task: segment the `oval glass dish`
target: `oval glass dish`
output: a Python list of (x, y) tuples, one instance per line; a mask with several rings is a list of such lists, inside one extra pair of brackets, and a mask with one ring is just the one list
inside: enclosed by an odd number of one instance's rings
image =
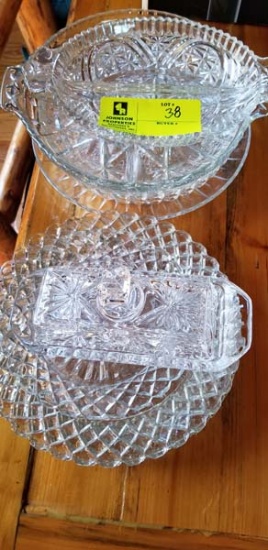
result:
[[(147, 202), (177, 199), (180, 189), (188, 189), (190, 194), (193, 185), (209, 180), (227, 162), (253, 120), (266, 114), (267, 88), (267, 60), (259, 58), (239, 40), (222, 31), (168, 13), (137, 10), (120, 10), (87, 18), (61, 31), (49, 40), (44, 47), (36, 51), (24, 65), (7, 69), (2, 86), (2, 105), (5, 109), (14, 110), (24, 122), (36, 143), (46, 156), (70, 175), (79, 180), (85, 187), (111, 199)], [(110, 100), (110, 111), (104, 112), (103, 100)]]
[(135, 465), (148, 458), (156, 458), (185, 443), (191, 435), (198, 433), (217, 411), (229, 390), (241, 356), (249, 349), (251, 341), (251, 302), (247, 295), (227, 279), (219, 270), (219, 263), (209, 256), (202, 245), (194, 242), (186, 232), (177, 231), (171, 223), (108, 212), (90, 214), (79, 220), (69, 220), (62, 226), (51, 229), (28, 244), (27, 248), (17, 252), (14, 261), (3, 266), (0, 281), (1, 312), (0, 391), (0, 411), (17, 433), (29, 439), (36, 448), (50, 451), (56, 457), (86, 465), (98, 464), (108, 467), (124, 464)]

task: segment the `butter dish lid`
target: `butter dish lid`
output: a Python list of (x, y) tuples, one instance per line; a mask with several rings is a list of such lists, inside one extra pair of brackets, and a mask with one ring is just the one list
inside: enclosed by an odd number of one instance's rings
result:
[[(185, 232), (176, 232), (174, 226), (158, 222), (152, 218), (143, 221), (136, 216), (121, 216), (111, 213), (100, 216), (101, 221), (114, 218), (114, 228), (118, 226), (118, 233), (112, 231), (108, 238), (106, 226), (104, 231), (94, 229), (86, 234), (85, 229), (64, 235), (65, 258), (64, 263), (59, 256), (63, 245), (57, 251), (54, 244), (50, 251), (50, 260), (38, 262), (35, 256), (36, 248), (29, 246), (27, 252), (21, 251), (12, 265), (6, 265), (2, 273), (2, 285), (10, 298), (3, 302), (2, 309), (9, 308), (9, 321), (7, 329), (31, 352), (53, 361), (58, 357), (111, 362), (120, 364), (141, 365), (157, 368), (164, 364), (178, 370), (202, 370), (221, 371), (242, 357), (251, 346), (251, 299), (216, 268), (219, 264), (208, 256), (204, 247), (195, 242)], [(162, 241), (158, 242), (157, 229), (166, 227), (170, 239), (176, 235), (176, 245), (174, 251)], [(86, 226), (86, 220), (99, 219), (96, 213), (76, 223)]]

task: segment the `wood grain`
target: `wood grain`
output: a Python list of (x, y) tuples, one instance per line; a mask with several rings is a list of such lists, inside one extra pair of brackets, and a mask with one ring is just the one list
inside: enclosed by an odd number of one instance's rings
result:
[(22, 0), (0, 0), (0, 57), (1, 55), (11, 31), (13, 25), (16, 18), (17, 13), (20, 7)]
[[(7, 222), (12, 223), (15, 219), (29, 173), (33, 166), (34, 159), (30, 137), (23, 124), (19, 121), (17, 124), (9, 146), (0, 176), (0, 212), (4, 215)], [(17, 16), (17, 22), (29, 53), (31, 53), (45, 42), (57, 29), (56, 24), (52, 10), (50, 0), (43, 0), (41, 4), (35, 0), (23, 0)]]
[(223, 550), (268, 550), (268, 539), (233, 536), (223, 534), (180, 532), (175, 530), (162, 528), (158, 529), (151, 529), (147, 527), (124, 527), (116, 525), (89, 523), (84, 524), (57, 519), (37, 517), (22, 515), (20, 520), (15, 550), (29, 550), (37, 548), (41, 550), (118, 550), (123, 548), (130, 550)]
[(0, 177), (0, 211), (5, 218), (6, 221), (11, 224), (15, 219), (22, 197), (27, 180), (34, 163), (34, 157), (32, 148), (31, 139), (23, 124), (19, 121), (17, 124), (9, 146), (5, 160), (2, 169)]
[(50, 0), (42, 0), (41, 2), (36, 0), (23, 0), (22, 4), (17, 16), (17, 22), (28, 50), (30, 54), (37, 48), (41, 46), (50, 36), (56, 32), (57, 28), (54, 15), (52, 9)]
[[(30, 235), (41, 233), (52, 223), (64, 221), (66, 219), (75, 215), (75, 207), (66, 199), (62, 197), (54, 190), (41, 173), (37, 164), (35, 164), (31, 181), (31, 185), (28, 192), (27, 199), (24, 209), (21, 227), (18, 236), (16, 245), (18, 249), (26, 243)], [(40, 208), (40, 204), (42, 204), (42, 208)]]
[[(12, 30), (5, 49), (2, 54), (0, 61), (0, 80), (2, 79), (3, 73), (7, 65), (19, 62), (21, 58), (21, 54), (20, 50), (22, 41), (21, 35), (15, 24)], [(0, 171), (5, 158), (16, 122), (15, 118), (12, 114), (0, 110)], [(15, 234), (3, 216), (1, 216), (0, 231), (0, 265), (12, 256), (15, 243)]]
[(0, 212), (0, 266), (11, 258), (15, 247), (17, 234), (7, 222), (4, 216)]
[(28, 463), (29, 449), (29, 445), (27, 441), (17, 437), (12, 431), (7, 421), (0, 419), (1, 440), (0, 451), (0, 546), (1, 550), (11, 550), (14, 546), (17, 524), (18, 519), (21, 507), (21, 497), (23, 492)]
[[(85, 518), (90, 517), (120, 521), (124, 512), (125, 500), (125, 484), (128, 473), (125, 465), (112, 469), (104, 469), (100, 467), (86, 468), (77, 465), (71, 462), (62, 462), (52, 458), (48, 453), (36, 453), (30, 485), (31, 485), (26, 508), (27, 514), (40, 514), (44, 510), (49, 514), (67, 517)], [(47, 482), (41, 486), (39, 481), (43, 475), (47, 476)], [(52, 475), (57, 477), (57, 483), (52, 482)]]
[(77, 20), (90, 15), (94, 15), (95, 13), (102, 12), (119, 9), (126, 9), (141, 8), (141, 0), (82, 0), (74, 0), (71, 5), (70, 12), (69, 21)]

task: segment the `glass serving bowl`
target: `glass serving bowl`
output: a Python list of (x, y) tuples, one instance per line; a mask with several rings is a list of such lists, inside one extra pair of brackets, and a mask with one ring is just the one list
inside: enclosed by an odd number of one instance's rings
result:
[[(69, 459), (84, 465), (98, 464), (111, 467), (124, 463), (130, 465), (138, 464), (146, 458), (156, 458), (186, 442), (189, 437), (202, 429), (219, 408), (223, 399), (231, 387), (233, 376), (238, 367), (238, 360), (249, 348), (251, 340), (251, 303), (249, 298), (220, 272), (218, 262), (208, 255), (206, 249), (169, 223), (110, 212), (103, 214), (95, 212), (79, 220), (70, 220), (61, 227), (51, 229), (28, 244), (26, 249), (17, 252), (14, 261), (3, 265), (0, 278), (1, 310), (0, 333), (0, 413), (8, 419), (16, 432), (28, 438), (36, 448), (47, 450), (58, 458)], [(146, 291), (146, 306), (140, 307), (141, 288)], [(127, 332), (135, 335), (135, 351)], [(94, 263), (104, 267), (100, 278)], [(164, 342), (168, 332), (169, 336), (169, 353)], [(186, 337), (194, 345), (184, 346)], [(142, 331), (136, 330), (142, 318)], [(199, 340), (199, 350), (194, 346), (195, 340)], [(168, 300), (172, 293), (172, 305)]]
[[(5, 75), (2, 87), (2, 106), (6, 109), (14, 110), (24, 122), (36, 143), (48, 158), (86, 186), (110, 198), (147, 201), (177, 198), (179, 188), (188, 188), (213, 176), (228, 159), (239, 143), (252, 120), (266, 114), (267, 88), (267, 59), (260, 59), (239, 40), (222, 31), (163, 12), (136, 10), (120, 10), (87, 18), (57, 33), (23, 65), (9, 68)], [(110, 101), (112, 112), (107, 117), (103, 101)], [(138, 130), (139, 116), (145, 117), (145, 126)], [(153, 121), (153, 129), (148, 130), (147, 125)], [(134, 130), (128, 126), (128, 120), (134, 126)], [(201, 121), (198, 111), (201, 107)]]

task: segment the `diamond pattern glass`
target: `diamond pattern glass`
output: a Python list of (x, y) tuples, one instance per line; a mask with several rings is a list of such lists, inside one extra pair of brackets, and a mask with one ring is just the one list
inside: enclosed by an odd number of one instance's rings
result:
[[(43, 352), (39, 354), (18, 338), (11, 325), (17, 323), (19, 314), (15, 307), (19, 289), (24, 291), (25, 311), (33, 305), (31, 279), (35, 273), (61, 273), (63, 268), (75, 266), (78, 271), (93, 260), (110, 257), (117, 265), (121, 262), (148, 276), (163, 276), (165, 281), (176, 277), (204, 279), (208, 283), (229, 284), (228, 279), (220, 272), (218, 262), (209, 256), (203, 246), (192, 241), (190, 236), (166, 222), (158, 222), (155, 218), (140, 219), (136, 216), (122, 215), (114, 212), (100, 213), (95, 212), (79, 220), (70, 220), (61, 227), (56, 227), (28, 244), (26, 249), (18, 251), (13, 262), (2, 267), (0, 293), (2, 314), (0, 324), (1, 349), (0, 354), (0, 402), (1, 414), (8, 419), (16, 432), (28, 438), (36, 448), (47, 450), (57, 457), (86, 465), (97, 464), (112, 467), (123, 463), (131, 465), (140, 463), (146, 458), (156, 458), (185, 443), (190, 436), (200, 431), (217, 411), (231, 387), (234, 374), (238, 367), (238, 360), (232, 361), (220, 371), (206, 368), (201, 369), (181, 368), (165, 360), (159, 366), (116, 362), (101, 358), (79, 358), (74, 354), (52, 357)], [(245, 328), (250, 342), (251, 317), (244, 305), (239, 310), (240, 324), (236, 325), (239, 335), (245, 337)], [(116, 295), (117, 302), (122, 299), (122, 283), (128, 274), (122, 270), (116, 273), (116, 281), (120, 282), (120, 291)], [(105, 288), (105, 292), (101, 296), (101, 305), (108, 308), (108, 315), (114, 315)], [(123, 287), (123, 299), (127, 292), (129, 279)], [(34, 315), (40, 306), (36, 295)], [(184, 321), (186, 327), (187, 315)]]

